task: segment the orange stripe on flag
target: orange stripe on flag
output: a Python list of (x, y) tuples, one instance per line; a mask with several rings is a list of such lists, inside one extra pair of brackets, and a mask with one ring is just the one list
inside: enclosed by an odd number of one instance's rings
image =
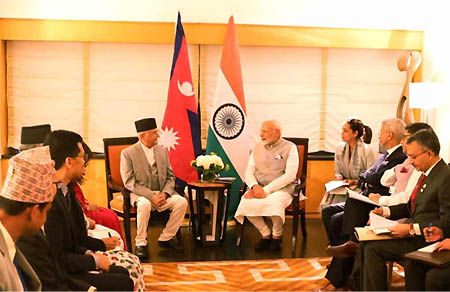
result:
[(240, 59), (240, 55), (238, 49), (237, 35), (236, 33), (233, 16), (230, 16), (227, 28), (223, 49), (221, 63), (220, 67), (226, 79), (234, 93), (240, 104), (245, 114), (246, 114), (245, 100), (243, 88), (242, 76)]

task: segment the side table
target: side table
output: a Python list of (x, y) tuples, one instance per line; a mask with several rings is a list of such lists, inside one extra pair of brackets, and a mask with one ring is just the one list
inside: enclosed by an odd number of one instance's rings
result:
[[(227, 223), (226, 216), (228, 211), (231, 186), (231, 183), (223, 182), (206, 182), (199, 181), (188, 183), (188, 191), (190, 212), (193, 236), (194, 241), (197, 245), (204, 246), (215, 246), (223, 243), (225, 236)], [(210, 235), (207, 235), (207, 230), (208, 225), (206, 221), (205, 208), (205, 198), (212, 203), (211, 222), (211, 231)], [(195, 190), (195, 209), (194, 206), (194, 201), (193, 190)]]

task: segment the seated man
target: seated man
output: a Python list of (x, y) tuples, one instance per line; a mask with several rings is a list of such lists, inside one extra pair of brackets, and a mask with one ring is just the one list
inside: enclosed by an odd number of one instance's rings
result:
[[(262, 123), (260, 134), (262, 140), (255, 145), (249, 160), (245, 175), (245, 182), (249, 188), (241, 200), (236, 212), (235, 216), (238, 222), (242, 224), (245, 216), (257, 228), (261, 235), (261, 240), (255, 245), (255, 250), (259, 251), (264, 249), (279, 250), (281, 246), (282, 235), (285, 218), (285, 210), (290, 204), (292, 200), (292, 193), (295, 187), (295, 181), (299, 162), (297, 146), (291, 142), (281, 138), (281, 129), (276, 121), (270, 120)], [(272, 232), (264, 221), (263, 216), (271, 217), (273, 225)]]
[[(405, 272), (406, 291), (450, 291), (450, 265), (439, 267), (434, 267), (418, 261), (412, 260), (407, 260), (404, 262)], [(448, 226), (443, 229), (436, 227), (426, 227), (423, 231), (423, 233), (427, 242), (432, 242), (443, 239), (443, 241), (437, 243), (435, 247), (435, 251), (446, 251), (450, 250), (450, 226)]]
[(186, 199), (174, 190), (175, 180), (167, 152), (165, 148), (157, 144), (158, 142), (159, 134), (154, 117), (135, 121), (136, 129), (138, 133), (139, 141), (121, 152), (120, 170), (124, 186), (131, 191), (131, 204), (137, 206), (137, 232), (135, 240), (136, 248), (136, 254), (140, 258), (144, 259), (148, 257), (147, 235), (147, 229), (151, 211), (156, 210), (160, 212), (167, 210), (171, 210), (170, 217), (158, 240), (158, 244), (160, 247), (173, 249), (177, 251), (183, 251), (183, 247), (178, 244), (173, 238), (176, 234), (185, 216), (187, 205)]
[(71, 187), (73, 187), (76, 199), (77, 199), (87, 219), (88, 232), (92, 233), (91, 237), (100, 238), (94, 235), (97, 234), (105, 234), (106, 229), (106, 234), (110, 233), (116, 236), (121, 238), (121, 246), (125, 242), (123, 237), (121, 228), (117, 214), (113, 210), (101, 207), (99, 207), (95, 204), (88, 202), (85, 198), (82, 190), (80, 186), (82, 185), (85, 179), (85, 174), (88, 164), (92, 157), (92, 151), (86, 143), (82, 143), (83, 148), (86, 156), (85, 166), (84, 166), (82, 175), (75, 181), (71, 183)]
[(17, 245), (23, 253), (25, 257), (35, 271), (41, 282), (43, 291), (94, 291), (96, 288), (83, 281), (78, 280), (69, 275), (66, 270), (62, 268), (53, 252), (53, 250), (44, 233), (43, 230), (39, 230), (36, 234), (32, 236), (22, 237), (17, 241)]
[[(381, 194), (373, 193), (369, 193), (369, 198), (383, 206), (391, 206), (401, 204), (407, 202), (416, 184), (422, 173), (414, 168), (409, 159), (406, 159), (404, 162), (386, 171), (381, 178), (381, 184), (387, 187), (390, 187), (390, 196), (382, 196)], [(419, 130), (426, 129), (432, 131), (434, 130), (427, 123), (413, 123), (405, 127), (405, 134), (402, 140), (402, 147), (405, 154), (407, 153), (406, 144), (408, 138)]]
[(18, 154), (10, 159), (8, 171), (0, 196), (0, 291), (40, 291), (42, 287), (39, 279), (34, 270), (22, 253), (16, 246), (17, 240), (23, 236), (30, 236), (37, 233), (46, 220), (47, 212), (51, 208), (56, 189), (53, 183), (55, 179), (54, 163), (51, 159), (48, 147), (39, 147)]
[[(370, 210), (376, 206), (350, 198), (344, 203), (335, 204), (325, 207), (322, 211), (322, 217), (327, 234), (331, 245), (327, 248), (327, 252), (334, 257), (325, 277), (330, 281), (333, 286), (338, 287), (344, 286), (352, 270), (354, 259), (353, 257), (358, 249), (354, 235), (354, 227), (361, 226), (365, 226), (368, 220)], [(389, 119), (383, 121), (379, 137), (380, 144), (388, 149), (386, 153), (380, 156), (369, 169), (361, 173), (360, 178), (360, 183), (363, 194), (378, 193), (384, 195), (389, 195), (389, 188), (382, 185), (380, 180), (385, 171), (403, 162), (406, 158), (400, 143), (403, 137), (405, 129), (404, 122), (399, 119)]]
[(426, 130), (419, 130), (407, 140), (407, 152), (413, 166), (418, 170), (424, 172), (416, 185), (408, 203), (387, 207), (377, 208), (371, 212), (395, 220), (403, 218), (408, 218), (407, 224), (399, 224), (391, 228), (391, 234), (398, 239), (366, 242), (363, 251), (363, 291), (374, 290), (380, 291), (387, 290), (387, 271), (385, 261), (400, 261), (404, 259), (404, 254), (419, 249), (427, 244), (422, 233), (425, 227), (431, 224), (442, 229), (450, 225), (450, 168), (439, 156), (440, 146), (438, 138), (434, 132)]
[[(68, 186), (71, 182), (76, 180), (82, 175), (85, 162), (85, 154), (82, 145), (83, 141), (80, 135), (73, 132), (61, 130), (51, 132), (47, 137), (44, 144), (49, 145), (51, 156), (55, 163), (55, 169), (60, 180), (53, 205), (48, 214), (45, 230), (47, 238), (59, 263), (69, 274), (73, 278), (86, 282), (102, 291), (116, 290), (127, 291), (133, 290), (134, 286), (133, 282), (129, 275), (128, 270), (111, 264), (107, 256), (102, 253), (107, 250), (115, 248), (118, 242), (118, 238), (107, 238), (100, 240), (88, 236), (84, 222), (84, 216), (82, 210), (74, 196), (74, 191)], [(100, 271), (100, 273), (92, 273), (92, 271)]]

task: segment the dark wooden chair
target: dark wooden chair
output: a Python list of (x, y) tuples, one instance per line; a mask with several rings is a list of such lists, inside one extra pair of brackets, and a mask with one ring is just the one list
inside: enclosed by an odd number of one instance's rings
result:
[[(297, 138), (285, 137), (285, 139), (291, 141), (297, 146), (299, 157), (299, 167), (297, 173), (297, 180), (295, 190), (294, 190), (292, 203), (286, 208), (285, 213), (287, 215), (291, 215), (293, 220), (292, 243), (292, 252), (295, 253), (297, 243), (298, 227), (299, 219), (301, 224), (302, 235), (305, 239), (307, 236), (306, 223), (305, 200), (300, 200), (300, 194), (306, 195), (306, 182), (307, 166), (308, 148), (309, 138)], [(244, 226), (247, 220), (245, 217), (242, 225), (238, 224), (237, 232), (238, 236), (236, 244), (237, 246), (241, 245), (244, 230)], [(241, 187), (240, 196), (242, 197), (246, 190), (247, 186), (245, 184)]]
[[(134, 144), (138, 141), (138, 137), (119, 137), (115, 138), (104, 138), (105, 167), (107, 184), (107, 192), (108, 208), (114, 210), (119, 217), (123, 218), (124, 230), (128, 251), (132, 252), (131, 227), (130, 223), (132, 218), (137, 218), (137, 208), (132, 206), (130, 202), (130, 191), (124, 187), (124, 186), (120, 172), (120, 157), (121, 151)], [(170, 211), (169, 210), (159, 213), (156, 211), (152, 212), (152, 218), (161, 216), (166, 217), (170, 216)], [(182, 245), (182, 238), (180, 230), (177, 231), (177, 239), (180, 245)]]
[[(108, 208), (114, 210), (119, 217), (123, 218), (124, 230), (128, 251), (132, 252), (131, 229), (130, 224), (131, 218), (137, 218), (137, 208), (130, 205), (130, 191), (124, 187), (120, 172), (120, 157), (121, 151), (130, 146), (138, 141), (138, 137), (120, 137), (118, 138), (104, 138), (105, 169), (106, 173)], [(120, 194), (122, 198), (119, 197)]]

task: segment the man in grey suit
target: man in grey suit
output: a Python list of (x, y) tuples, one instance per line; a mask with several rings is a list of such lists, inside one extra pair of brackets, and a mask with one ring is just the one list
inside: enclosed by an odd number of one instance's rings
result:
[[(407, 140), (407, 153), (412, 165), (419, 171), (423, 173), (412, 193), (408, 203), (387, 207), (377, 208), (371, 212), (394, 220), (408, 217), (407, 224), (399, 224), (391, 228), (392, 236), (400, 239), (390, 240), (373, 241), (365, 244), (363, 251), (363, 290), (387, 291), (387, 273), (385, 261), (401, 261), (406, 253), (416, 250), (427, 245), (422, 231), (430, 224), (439, 228), (443, 228), (450, 225), (450, 168), (439, 156), (440, 146), (438, 138), (433, 131), (425, 130), (419, 130)], [(408, 291), (411, 287), (407, 275), (406, 287)]]
[(56, 192), (56, 187), (53, 183), (55, 179), (54, 163), (50, 157), (49, 147), (39, 147), (22, 152), (10, 160), (8, 172), (3, 188), (0, 195), (0, 291), (40, 291), (42, 286), (38, 277), (24, 256), (15, 245), (16, 240), (23, 236), (29, 236), (37, 232), (46, 220), (47, 213), (51, 206)]
[(147, 118), (136, 121), (135, 124), (138, 135), (139, 141), (121, 152), (120, 169), (123, 182), (126, 188), (131, 191), (131, 204), (137, 206), (137, 234), (135, 239), (136, 249), (136, 255), (143, 259), (148, 258), (147, 237), (147, 229), (151, 211), (156, 210), (159, 212), (169, 209), (171, 212), (170, 217), (158, 240), (158, 246), (173, 249), (177, 251), (182, 251), (183, 249), (173, 238), (176, 234), (186, 213), (187, 203), (186, 199), (175, 192), (174, 188), (175, 184), (175, 180), (166, 149), (158, 144), (159, 132), (154, 118)]

